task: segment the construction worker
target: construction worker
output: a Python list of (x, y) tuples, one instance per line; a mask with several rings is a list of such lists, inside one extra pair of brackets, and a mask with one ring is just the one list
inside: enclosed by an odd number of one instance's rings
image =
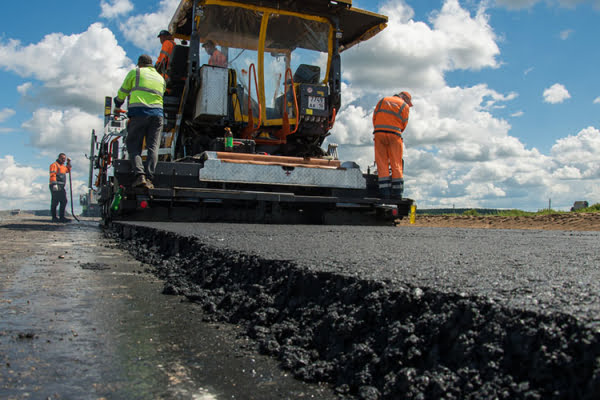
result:
[(210, 57), (207, 65), (222, 67), (227, 67), (227, 60), (225, 56), (220, 51), (216, 49), (216, 44), (211, 40), (207, 40), (202, 46)]
[(382, 198), (402, 198), (403, 188), (403, 145), (402, 134), (407, 125), (409, 116), (409, 107), (412, 107), (411, 96), (408, 92), (404, 91), (389, 97), (385, 97), (378, 102), (373, 114), (375, 161), (377, 165), (379, 193)]
[[(144, 54), (138, 58), (137, 68), (131, 70), (127, 75), (114, 100), (116, 109), (115, 114), (119, 114), (120, 108), (127, 97), (129, 99), (128, 108), (128, 114), (129, 120), (127, 130), (126, 144), (134, 175), (133, 187), (154, 188), (152, 182), (158, 158), (159, 141), (163, 126), (163, 97), (165, 90), (165, 80), (156, 70), (153, 66), (151, 56)], [(147, 153), (146, 165), (144, 166), (141, 155), (144, 139), (146, 143)]]
[(163, 77), (167, 82), (168, 78), (167, 73), (172, 57), (175, 46), (175, 42), (173, 37), (170, 32), (166, 30), (162, 30), (157, 36), (160, 40), (162, 47), (156, 63), (155, 68)]
[[(60, 153), (55, 162), (51, 164), (49, 169), (50, 173), (49, 186), (51, 193), (51, 208), (52, 222), (69, 222), (70, 220), (65, 217), (65, 211), (67, 203), (67, 197), (65, 188), (66, 184), (66, 176), (71, 170), (71, 159), (66, 157), (65, 153)], [(59, 218), (57, 218), (56, 208), (59, 204)]]

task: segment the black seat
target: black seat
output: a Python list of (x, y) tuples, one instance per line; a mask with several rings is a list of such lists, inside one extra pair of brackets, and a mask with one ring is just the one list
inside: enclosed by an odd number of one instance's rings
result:
[(170, 61), (167, 73), (169, 78), (167, 82), (167, 88), (171, 96), (181, 96), (187, 75), (188, 67), (187, 63), (189, 54), (189, 46), (176, 45), (173, 51), (172, 58)]
[(318, 84), (320, 79), (320, 67), (318, 66), (304, 64), (300, 64), (293, 75), (293, 79), (295, 83)]

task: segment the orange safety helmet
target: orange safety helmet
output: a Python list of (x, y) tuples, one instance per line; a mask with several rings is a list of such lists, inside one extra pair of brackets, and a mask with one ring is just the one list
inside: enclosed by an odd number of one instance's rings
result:
[(395, 96), (402, 97), (403, 97), (409, 106), (412, 107), (413, 105), (411, 99), (411, 95), (407, 91), (403, 91), (399, 93)]

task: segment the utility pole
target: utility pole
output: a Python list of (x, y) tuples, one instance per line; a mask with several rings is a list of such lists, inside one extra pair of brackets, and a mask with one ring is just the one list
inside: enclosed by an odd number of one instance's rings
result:
[(549, 197), (549, 199), (548, 205), (549, 203), (548, 208), (549, 212), (551, 209), (551, 200)]

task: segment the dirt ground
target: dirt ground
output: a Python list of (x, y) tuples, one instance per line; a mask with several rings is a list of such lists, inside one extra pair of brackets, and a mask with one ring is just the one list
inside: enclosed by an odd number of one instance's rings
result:
[[(429, 227), (448, 227), (471, 228), (494, 229), (523, 229), (556, 230), (600, 231), (600, 213), (565, 213), (563, 214), (555, 214), (531, 216), (506, 217), (502, 216), (459, 216), (437, 215), (416, 215), (414, 226)], [(398, 225), (403, 226), (410, 225), (409, 217), (398, 221)]]

